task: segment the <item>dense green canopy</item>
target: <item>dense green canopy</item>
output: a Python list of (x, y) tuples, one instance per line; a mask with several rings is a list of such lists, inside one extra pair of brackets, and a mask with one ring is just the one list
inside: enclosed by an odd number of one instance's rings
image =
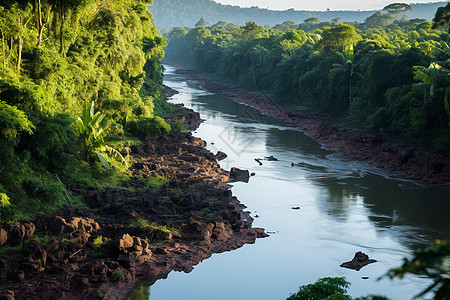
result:
[[(450, 55), (446, 42), (449, 38), (447, 28), (433, 29), (433, 23), (424, 19), (396, 20), (394, 14), (407, 11), (408, 7), (400, 5), (386, 7), (387, 13), (376, 12), (363, 23), (341, 23), (319, 22), (313, 18), (306, 19), (301, 25), (288, 20), (273, 27), (262, 27), (254, 22), (247, 22), (245, 26), (227, 25), (191, 28), (175, 28), (168, 34), (169, 42), (166, 52), (169, 60), (191, 64), (218, 77), (273, 97), (295, 109), (331, 113), (340, 117), (350, 126), (379, 133), (394, 133), (408, 139), (425, 143), (446, 151), (450, 150), (450, 129), (448, 124), (450, 113), (448, 83), (446, 79)], [(436, 67), (428, 68), (432, 61), (439, 61), (439, 77), (433, 83), (421, 82), (423, 77), (418, 76), (420, 70), (430, 73), (437, 71)], [(414, 66), (423, 66), (422, 70)]]

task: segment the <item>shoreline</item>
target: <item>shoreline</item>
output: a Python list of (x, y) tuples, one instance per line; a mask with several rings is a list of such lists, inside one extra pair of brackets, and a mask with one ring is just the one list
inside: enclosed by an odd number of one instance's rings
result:
[(236, 102), (250, 106), (265, 114), (296, 125), (296, 128), (321, 144), (327, 149), (343, 154), (346, 158), (367, 162), (373, 166), (393, 172), (398, 172), (401, 176), (412, 180), (435, 184), (450, 186), (450, 158), (448, 154), (428, 149), (410, 142), (402, 140), (396, 137), (386, 136), (365, 132), (359, 132), (340, 127), (337, 119), (329, 115), (317, 115), (299, 111), (294, 111), (289, 107), (279, 105), (272, 99), (263, 95), (258, 96), (252, 95), (247, 91), (239, 88), (232, 88), (222, 83), (210, 82), (198, 71), (191, 69), (185, 69), (181, 68), (176, 72), (200, 83), (202, 88), (211, 92), (221, 94)]
[[(130, 179), (118, 187), (99, 190), (76, 190), (90, 208), (83, 209), (68, 209), (63, 212), (47, 214), (32, 221), (24, 221), (13, 224), (0, 224), (0, 245), (20, 247), (10, 254), (0, 254), (0, 299), (125, 299), (137, 282), (168, 274), (172, 270), (190, 272), (194, 266), (214, 254), (236, 249), (268, 236), (262, 228), (252, 228), (253, 219), (226, 184), (231, 173), (220, 168), (215, 155), (205, 148), (206, 142), (189, 133), (172, 133), (148, 143), (132, 146), (130, 155), (132, 160)], [(191, 125), (201, 121), (197, 113), (189, 110), (182, 121)]]

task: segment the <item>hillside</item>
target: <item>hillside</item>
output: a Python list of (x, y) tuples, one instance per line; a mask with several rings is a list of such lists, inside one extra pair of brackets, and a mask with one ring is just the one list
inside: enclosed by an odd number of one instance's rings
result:
[[(194, 26), (198, 20), (202, 17), (206, 18), (207, 23), (213, 24), (219, 21), (224, 21), (238, 25), (243, 25), (248, 21), (253, 21), (259, 24), (272, 26), (288, 21), (292, 21), (296, 23), (301, 23), (306, 19), (313, 17), (317, 17), (321, 21), (329, 21), (339, 17), (341, 22), (362, 22), (376, 11), (357, 11), (356, 9), (352, 11), (298, 11), (291, 9), (284, 11), (278, 11), (263, 9), (257, 7), (243, 8), (237, 6), (223, 5), (210, 0), (154, 0), (153, 5), (149, 5), (154, 17), (157, 27), (160, 29), (179, 26)], [(407, 12), (407, 17), (411, 19), (420, 18), (430, 20), (432, 19), (438, 7), (445, 6), (446, 2), (434, 2), (436, 3), (418, 4), (411, 4), (413, 11)]]

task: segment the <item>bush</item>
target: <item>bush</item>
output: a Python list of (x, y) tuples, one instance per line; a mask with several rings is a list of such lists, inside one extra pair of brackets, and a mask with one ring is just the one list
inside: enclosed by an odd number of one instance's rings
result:
[(326, 277), (318, 280), (313, 284), (304, 285), (300, 287), (298, 292), (289, 296), (286, 300), (310, 300), (333, 299), (351, 299), (351, 297), (347, 295), (344, 295), (351, 284), (342, 277)]
[(171, 127), (163, 118), (156, 116), (151, 118), (143, 118), (135, 122), (129, 123), (129, 130), (132, 134), (136, 136), (142, 140), (150, 140), (160, 136), (163, 136), (171, 131)]

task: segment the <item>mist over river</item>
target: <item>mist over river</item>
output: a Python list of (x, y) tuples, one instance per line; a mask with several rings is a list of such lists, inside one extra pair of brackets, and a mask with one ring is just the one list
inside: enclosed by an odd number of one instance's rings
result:
[[(372, 294), (386, 296), (391, 299), (411, 299), (430, 283), (427, 279), (412, 276), (408, 276), (402, 280), (377, 279), (389, 270), (402, 264), (402, 258), (411, 255), (413, 249), (425, 245), (433, 239), (450, 239), (450, 188), (423, 184), (405, 180), (395, 174), (374, 168), (363, 162), (351, 161), (336, 153), (324, 149), (321, 145), (297, 130), (295, 126), (262, 114), (250, 107), (236, 103), (221, 95), (213, 94), (200, 88), (199, 84), (175, 73), (175, 67), (166, 65), (165, 84), (181, 93), (171, 97), (171, 103), (182, 103), (198, 112), (205, 121), (193, 134), (208, 142), (208, 149), (215, 153), (219, 150), (227, 154), (228, 158), (220, 162), (221, 167), (228, 170), (233, 166), (256, 173), (248, 183), (233, 183), (232, 193), (247, 207), (254, 219), (254, 227), (263, 227), (270, 236), (234, 251), (215, 255), (196, 266), (191, 273), (173, 272), (150, 287), (150, 300), (194, 299), (198, 300), (261, 299), (285, 299), (301, 285), (312, 283), (321, 277), (343, 276), (351, 283), (349, 294), (354, 297)], [(378, 261), (357, 271), (341, 268), (340, 263), (351, 260), (357, 251), (362, 251)], [(275, 156), (279, 161), (262, 160), (263, 165), (259, 165), (254, 159)]]

